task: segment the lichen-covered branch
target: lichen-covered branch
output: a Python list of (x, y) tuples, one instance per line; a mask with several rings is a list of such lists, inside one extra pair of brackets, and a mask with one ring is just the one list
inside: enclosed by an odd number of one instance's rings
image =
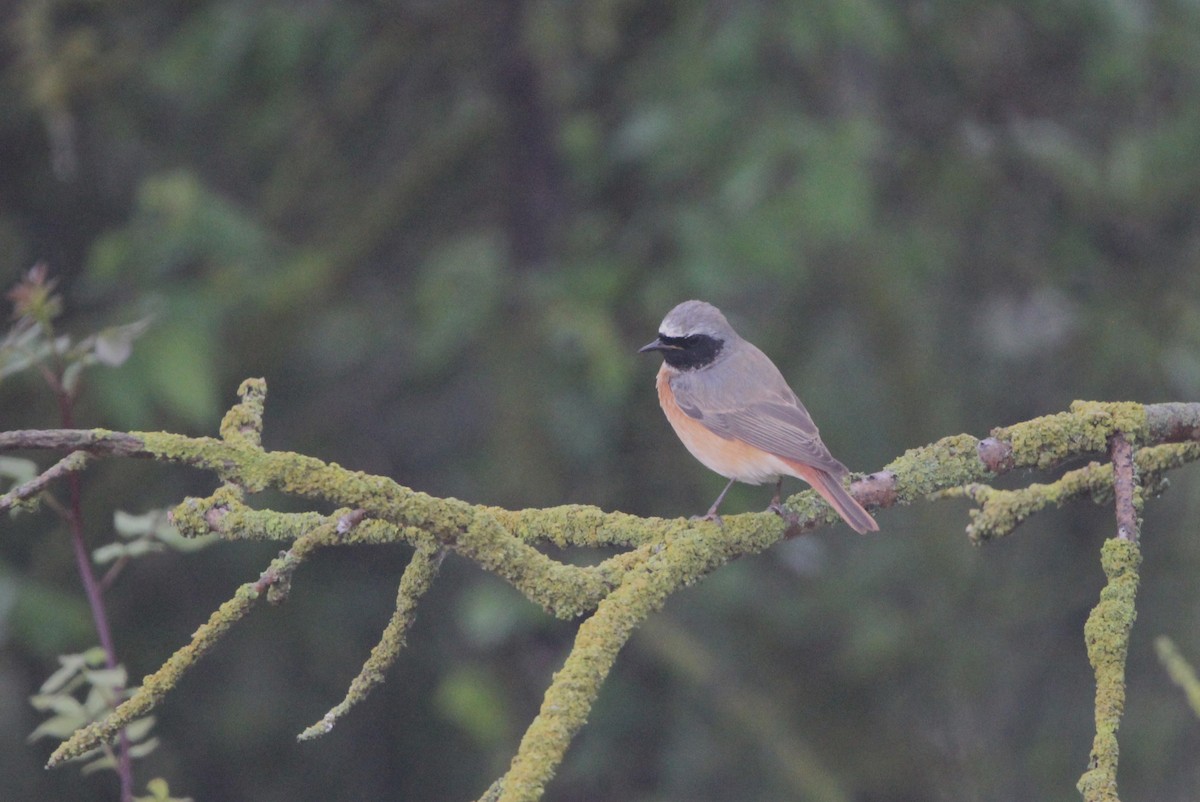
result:
[(38, 495), (49, 485), (69, 473), (83, 470), (89, 463), (91, 455), (83, 451), (73, 451), (36, 477), (15, 487), (0, 497), (0, 510), (10, 509)]
[(716, 524), (693, 527), (681, 521), (670, 523), (661, 548), (647, 559), (643, 569), (623, 583), (598, 605), (596, 612), (580, 626), (573, 647), (562, 668), (554, 676), (538, 714), (525, 733), (507, 774), (499, 782), (498, 802), (528, 802), (540, 798), (545, 785), (553, 775), (573, 737), (585, 722), (592, 704), (619, 651), (635, 629), (648, 615), (660, 608), (671, 592), (694, 582), (741, 551), (761, 545), (751, 527), (742, 527), (728, 539)]
[(1084, 629), (1088, 655), (1096, 680), (1095, 713), (1096, 731), (1088, 767), (1076, 785), (1085, 802), (1119, 802), (1117, 794), (1117, 772), (1119, 752), (1117, 734), (1125, 703), (1125, 668), (1129, 645), (1129, 638), (1136, 615), (1135, 605), (1141, 559), (1138, 542), (1141, 499), (1135, 468), (1133, 439), (1119, 430), (1109, 438), (1112, 467), (1112, 483), (1117, 531), (1116, 536), (1107, 540), (1101, 549), (1101, 559), (1107, 582), (1097, 605), (1090, 614)]
[(1087, 771), (1081, 776), (1077, 786), (1085, 802), (1118, 802), (1116, 777), (1119, 748), (1116, 734), (1125, 705), (1125, 668), (1130, 633), (1136, 616), (1135, 605), (1141, 556), (1137, 541), (1113, 537), (1107, 540), (1102, 547), (1101, 557), (1107, 583), (1101, 593), (1100, 600), (1089, 616), (1084, 629), (1088, 655), (1096, 680), (1095, 717), (1096, 731)]
[(318, 722), (307, 728), (298, 736), (298, 740), (308, 740), (330, 732), (338, 720), (354, 705), (366, 698), (372, 689), (383, 682), (387, 671), (398, 657), (405, 643), (406, 634), (416, 615), (416, 606), (420, 599), (431, 586), (446, 552), (430, 539), (418, 548), (401, 578), (395, 610), (385, 629), (380, 641), (374, 648), (359, 674), (354, 678), (343, 701), (333, 708)]
[[(526, 732), (508, 773), (485, 794), (485, 799), (537, 800), (582, 724), (617, 655), (635, 628), (673, 593), (737, 557), (760, 552), (781, 540), (837, 520), (817, 494), (805, 491), (786, 500), (787, 519), (766, 512), (727, 516), (724, 524), (638, 517), (580, 505), (513, 511), (433, 497), (394, 482), (295, 453), (263, 450), (261, 439), (266, 390), (263, 380), (247, 380), (240, 389), (241, 400), (222, 419), (219, 438), (193, 438), (169, 433), (62, 430), (0, 433), (0, 449), (62, 449), (95, 457), (136, 457), (192, 466), (215, 474), (221, 485), (208, 497), (187, 499), (172, 511), (174, 523), (186, 535), (217, 533), (227, 539), (273, 539), (292, 545), (257, 581), (245, 585), (109, 719), (76, 733), (51, 757), (52, 764), (107, 740), (124, 724), (152, 708), (196, 660), (265, 593), (273, 602), (285, 598), (295, 569), (313, 549), (368, 543), (408, 543), (417, 551), (400, 584), (395, 614), (344, 701), (301, 737), (323, 731), (377, 683), (400, 649), (417, 603), (434, 578), (442, 554), (453, 552), (502, 577), (553, 616), (583, 617), (573, 649), (546, 692), (541, 710)], [(1016, 468), (1054, 469), (1069, 460), (1106, 453), (1110, 443), (1129, 443), (1129, 468), (1150, 492), (1163, 487), (1165, 471), (1200, 458), (1200, 404), (1074, 403), (1069, 411), (993, 430), (984, 441), (963, 433), (910, 450), (880, 471), (854, 481), (850, 492), (863, 503), (875, 508), (910, 503), (951, 491), (978, 501), (971, 533), (1004, 533), (1046, 505), (1089, 496), (1098, 501), (1112, 498), (1113, 465), (1095, 463), (1045, 484), (1014, 491), (995, 491), (983, 483)], [(1110, 583), (1088, 626), (1089, 653), (1098, 672), (1096, 771), (1106, 771), (1110, 733), (1113, 750), (1122, 697), (1124, 652), (1136, 582), (1137, 543), (1130, 538), (1105, 545), (1105, 569)], [(269, 488), (342, 508), (332, 516), (253, 509), (245, 497)], [(623, 549), (595, 566), (574, 566), (554, 560), (535, 547), (546, 542), (557, 546)]]
[(157, 670), (143, 679), (140, 687), (108, 717), (77, 731), (54, 751), (48, 761), (48, 767), (53, 767), (111, 740), (121, 729), (136, 719), (147, 714), (200, 658), (213, 648), (225, 632), (248, 613), (267, 591), (283, 577), (290, 577), (295, 570), (319, 544), (325, 532), (336, 528), (336, 520), (328, 520), (325, 524), (298, 538), (291, 548), (276, 558), (257, 580), (241, 585), (232, 598), (221, 605), (195, 632), (190, 643), (178, 650)]
[[(979, 544), (1011, 534), (1019, 525), (1032, 515), (1049, 507), (1059, 507), (1071, 502), (1086, 498), (1098, 504), (1107, 504), (1114, 499), (1113, 463), (1092, 462), (1083, 467), (1064, 473), (1052, 483), (1032, 483), (1025, 487), (1013, 490), (997, 489), (983, 483), (973, 483), (944, 491), (940, 495), (944, 497), (967, 497), (980, 506), (970, 512), (971, 521), (966, 530), (973, 543)], [(1166, 471), (1200, 459), (1200, 443), (1169, 443), (1137, 450), (1132, 459), (1140, 480), (1141, 490), (1153, 490), (1162, 486), (1162, 477)]]

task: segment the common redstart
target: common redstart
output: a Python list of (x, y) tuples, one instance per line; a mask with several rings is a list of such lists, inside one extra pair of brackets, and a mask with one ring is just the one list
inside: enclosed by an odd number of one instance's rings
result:
[(878, 531), (878, 522), (842, 487), (849, 470), (832, 456), (820, 438), (817, 426), (775, 365), (761, 350), (737, 334), (717, 307), (692, 299), (676, 306), (664, 317), (657, 338), (638, 352), (661, 351), (664, 361), (656, 377), (659, 402), (675, 432), (692, 455), (710, 469), (730, 480), (703, 518), (719, 521), (717, 511), (734, 481), (757, 485), (776, 480), (776, 492), (770, 508), (782, 514), (779, 502), (783, 475), (792, 476), (808, 482), (856, 532)]

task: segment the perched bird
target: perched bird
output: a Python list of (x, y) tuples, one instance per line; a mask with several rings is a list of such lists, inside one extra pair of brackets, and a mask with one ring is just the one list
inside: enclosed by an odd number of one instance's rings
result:
[(693, 456), (710, 469), (730, 480), (703, 518), (719, 521), (718, 509), (734, 481), (757, 485), (776, 480), (776, 491), (770, 509), (783, 514), (779, 502), (783, 475), (792, 476), (808, 482), (856, 532), (878, 531), (878, 523), (842, 486), (849, 469), (833, 457), (821, 440), (815, 423), (772, 361), (754, 345), (739, 336), (715, 306), (692, 299), (676, 306), (664, 317), (657, 338), (638, 352), (661, 351), (664, 361), (656, 379), (659, 402), (676, 433)]

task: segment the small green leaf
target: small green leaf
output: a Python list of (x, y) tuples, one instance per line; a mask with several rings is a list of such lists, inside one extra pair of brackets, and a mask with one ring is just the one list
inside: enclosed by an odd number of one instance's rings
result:
[(30, 743), (45, 737), (52, 737), (59, 740), (64, 740), (77, 730), (89, 723), (87, 717), (82, 714), (78, 716), (54, 716), (40, 724), (26, 739)]
[(85, 671), (84, 675), (89, 683), (95, 687), (109, 689), (124, 689), (128, 679), (126, 669), (119, 665), (113, 668), (97, 669)]
[(116, 764), (115, 757), (111, 752), (107, 752), (101, 757), (86, 764), (80, 769), (85, 776), (101, 770), (108, 769), (116, 769)]
[(81, 672), (87, 664), (86, 654), (78, 654), (60, 655), (58, 659), (60, 666), (42, 685), (39, 690), (44, 694), (51, 694), (65, 687), (69, 681)]
[(168, 523), (156, 532), (156, 536), (159, 542), (168, 549), (180, 552), (193, 552), (207, 547), (221, 540), (220, 534), (214, 533), (193, 537), (185, 537), (179, 533), (177, 529)]
[(128, 739), (133, 742), (138, 742), (143, 740), (150, 733), (156, 722), (155, 716), (147, 716), (135, 720), (129, 723), (125, 729)]
[(11, 479), (13, 485), (19, 485), (34, 479), (38, 474), (38, 469), (36, 463), (30, 460), (6, 456), (0, 456), (0, 477)]
[(192, 798), (188, 797), (171, 797), (168, 782), (161, 778), (156, 778), (149, 781), (146, 786), (149, 796), (135, 797), (133, 802), (193, 802)]
[(98, 668), (105, 665), (107, 661), (107, 656), (102, 646), (93, 646), (81, 654), (84, 658), (86, 665), (93, 668)]
[(94, 341), (93, 352), (97, 361), (102, 364), (114, 367), (123, 364), (131, 355), (133, 341), (143, 334), (149, 327), (151, 319), (147, 317), (133, 323), (105, 328), (96, 335)]
[(53, 694), (39, 694), (30, 697), (30, 704), (37, 710), (44, 712), (51, 712), (61, 715), (76, 715), (83, 717), (86, 712), (83, 705), (79, 700), (67, 693), (57, 693)]
[(141, 515), (137, 515), (118, 510), (114, 514), (114, 527), (118, 534), (127, 538), (153, 533), (158, 525), (162, 514), (162, 510), (153, 510)]
[(100, 565), (115, 561), (123, 557), (128, 556), (128, 548), (125, 544), (117, 543), (111, 543), (93, 550), (92, 555), (93, 562)]
[(159, 744), (159, 739), (152, 738), (142, 743), (137, 743), (131, 746), (129, 750), (131, 757), (135, 759), (143, 757), (149, 754), (155, 750)]

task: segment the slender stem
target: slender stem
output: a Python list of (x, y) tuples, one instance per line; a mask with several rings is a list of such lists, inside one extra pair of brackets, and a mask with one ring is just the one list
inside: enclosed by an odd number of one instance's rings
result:
[(1139, 528), (1137, 504), (1135, 495), (1136, 481), (1133, 445), (1123, 433), (1117, 432), (1111, 439), (1111, 458), (1113, 467), (1114, 481), (1115, 509), (1118, 528), (1117, 534), (1119, 538), (1136, 542), (1139, 536)]
[[(75, 561), (105, 658), (106, 666), (111, 669), (118, 665), (111, 629), (103, 602), (103, 590), (95, 574), (84, 534), (82, 507), (82, 483), (78, 472), (70, 472), (67, 477), (69, 499), (66, 518), (71, 537)], [(119, 780), (121, 802), (133, 802), (133, 774), (129, 740), (126, 731), (122, 730), (119, 737), (116, 772)], [(58, 402), (63, 428), (74, 429), (73, 398), (62, 382), (63, 368), (59, 363), (57, 374), (50, 383)], [(123, 696), (123, 689), (117, 688), (118, 697)]]

